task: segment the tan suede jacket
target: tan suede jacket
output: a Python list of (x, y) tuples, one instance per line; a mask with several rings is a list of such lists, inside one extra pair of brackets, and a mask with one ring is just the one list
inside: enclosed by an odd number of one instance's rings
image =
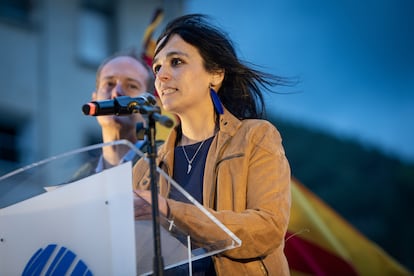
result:
[[(203, 198), (204, 206), (220, 221), (242, 241), (241, 246), (213, 256), (214, 263), (217, 275), (290, 275), (287, 261), (283, 251), (285, 234), (288, 226), (291, 202), (290, 187), (290, 168), (281, 141), (279, 133), (273, 125), (264, 120), (239, 120), (226, 110), (220, 117), (219, 130), (210, 147), (206, 162), (203, 187)], [(207, 239), (214, 234), (214, 230), (209, 228), (209, 222), (203, 220), (194, 206), (168, 199), (170, 214), (176, 224), (198, 237)], [(177, 132), (173, 129), (164, 144), (159, 148), (157, 164), (171, 176), (173, 171), (174, 149), (176, 141)], [(133, 181), (135, 188), (148, 189), (150, 183), (148, 167), (142, 165), (142, 159), (134, 167), (134, 176)], [(168, 197), (169, 184), (162, 180), (159, 189), (163, 196)]]

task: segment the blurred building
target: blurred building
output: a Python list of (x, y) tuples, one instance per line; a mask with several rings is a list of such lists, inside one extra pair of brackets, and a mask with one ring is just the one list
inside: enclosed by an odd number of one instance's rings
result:
[(90, 100), (95, 84), (95, 72), (100, 62), (111, 53), (123, 49), (136, 48), (141, 51), (143, 34), (158, 7), (164, 9), (164, 19), (161, 26), (170, 19), (182, 13), (183, 0), (166, 1), (158, 0), (75, 0), (71, 1), (61, 0), (0, 0), (0, 7), (0, 81), (2, 85), (0, 93), (0, 175), (33, 162), (91, 144), (100, 142), (100, 131), (95, 118), (83, 116), (81, 109), (82, 105)]

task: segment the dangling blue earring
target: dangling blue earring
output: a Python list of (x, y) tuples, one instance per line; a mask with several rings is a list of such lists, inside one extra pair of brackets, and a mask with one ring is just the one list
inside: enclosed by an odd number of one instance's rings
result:
[(222, 114), (224, 113), (223, 106), (220, 100), (220, 99), (214, 89), (210, 87), (210, 92), (211, 98), (213, 102), (213, 104), (215, 109), (218, 114)]

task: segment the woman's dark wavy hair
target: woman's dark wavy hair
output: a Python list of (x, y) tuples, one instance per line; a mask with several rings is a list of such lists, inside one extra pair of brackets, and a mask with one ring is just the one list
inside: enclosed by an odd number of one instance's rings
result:
[[(225, 33), (209, 23), (207, 15), (199, 14), (189, 14), (177, 18), (169, 23), (159, 37), (157, 41), (158, 48), (156, 50), (154, 57), (167, 43), (173, 34), (177, 34), (186, 42), (197, 48), (204, 61), (205, 69), (209, 72), (215, 72), (219, 70), (225, 70), (225, 76), (221, 87), (217, 93), (224, 106), (233, 114), (240, 119), (255, 118), (265, 118), (265, 108), (263, 95), (260, 89), (261, 87), (269, 90), (270, 86), (278, 85), (285, 83), (284, 79), (276, 76), (259, 71), (248, 66), (239, 60), (236, 53), (232, 42)], [(164, 38), (161, 44), (158, 43)]]

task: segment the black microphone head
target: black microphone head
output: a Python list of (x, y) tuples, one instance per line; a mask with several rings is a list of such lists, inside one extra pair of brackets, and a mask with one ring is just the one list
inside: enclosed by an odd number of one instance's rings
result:
[(95, 103), (94, 102), (90, 102), (90, 103), (85, 104), (82, 106), (82, 110), (84, 115), (89, 115), (93, 116), (96, 115), (97, 109), (97, 107)]
[(90, 109), (91, 109), (89, 105), (90, 104), (84, 104), (82, 107), (82, 111), (84, 115), (90, 115)]

